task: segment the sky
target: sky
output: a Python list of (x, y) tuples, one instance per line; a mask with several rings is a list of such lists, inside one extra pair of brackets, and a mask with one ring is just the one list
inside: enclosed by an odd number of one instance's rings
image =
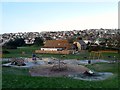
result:
[(1, 23), (2, 27), (2, 29), (0, 33), (7, 33), (26, 32), (32, 32), (51, 31), (57, 31), (76, 30), (93, 29), (106, 28), (113, 29), (118, 28), (118, 2), (94, 2), (96, 1), (92, 2), (6, 2), (8, 1), (0, 3), (0, 7), (2, 7), (0, 17), (2, 17)]

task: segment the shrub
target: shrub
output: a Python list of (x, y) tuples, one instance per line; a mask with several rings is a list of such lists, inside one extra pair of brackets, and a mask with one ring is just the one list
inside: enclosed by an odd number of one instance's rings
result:
[(9, 54), (10, 52), (6, 50), (3, 50), (2, 53), (5, 54)]

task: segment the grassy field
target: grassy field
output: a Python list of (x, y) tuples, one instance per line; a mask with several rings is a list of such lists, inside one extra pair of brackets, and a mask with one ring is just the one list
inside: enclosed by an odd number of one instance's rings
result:
[[(3, 54), (2, 57), (5, 58), (18, 57), (31, 57), (33, 52), (37, 49), (39, 49), (39, 47), (29, 46), (31, 47), (26, 46), (28, 47), (19, 47), (16, 49), (4, 49), (2, 50), (6, 50), (10, 52), (9, 54)], [(23, 54), (21, 53), (25, 52), (25, 54)]]
[[(104, 64), (98, 64), (86, 66), (88, 67), (94, 69), (92, 70), (100, 71), (104, 71), (109, 72), (109, 71), (114, 73), (114, 75), (108, 79), (101, 81), (89, 81), (77, 80), (65, 77), (31, 77), (29, 73), (28, 74), (28, 69), (21, 69), (13, 68), (3, 67), (3, 71), (2, 75), (3, 75), (2, 83), (2, 87), (5, 88), (117, 88), (119, 87), (118, 82), (118, 66), (115, 64), (108, 64), (102, 63)], [(97, 69), (98, 68), (100, 69)]]
[[(120, 72), (120, 65), (117, 63), (110, 64), (104, 63), (98, 63), (96, 64), (89, 65), (85, 66), (93, 70), (100, 72), (112, 72), (114, 75), (108, 79), (101, 81), (90, 81), (76, 80), (71, 78), (63, 77), (34, 77), (30, 76), (29, 71), (28, 69), (20, 69), (8, 67), (3, 67), (2, 70), (2, 88), (118, 88), (119, 86), (118, 82), (120, 82), (119, 78), (118, 77), (118, 72)], [(19, 47), (18, 49), (10, 50), (6, 50), (10, 52), (9, 54), (3, 54), (3, 58), (20, 57), (32, 57), (32, 53), (37, 49), (39, 49), (39, 47), (35, 47), (32, 46), (28, 47)], [(37, 54), (37, 56), (42, 57), (52, 57), (64, 59), (77, 59), (81, 60), (82, 59), (87, 59), (84, 57), (89, 57), (90, 52), (84, 52), (86, 53), (81, 53), (78, 55), (66, 55), (66, 57), (61, 58), (61, 55), (49, 54)], [(114, 57), (115, 55), (116, 59), (116, 60), (120, 60), (119, 54), (115, 53), (102, 53), (102, 54), (104, 58), (102, 59), (112, 60), (115, 58), (109, 58), (108, 56)], [(22, 54), (22, 52), (25, 52), (25, 54)]]
[[(32, 57), (32, 53), (36, 50), (41, 48), (39, 47), (29, 46), (31, 47), (18, 47), (18, 49), (7, 49), (7, 51), (11, 52), (8, 54), (3, 54), (2, 58), (3, 57), (4, 58), (19, 57)], [(53, 54), (37, 54), (38, 57), (52, 57), (64, 59), (80, 59), (78, 60), (84, 59), (88, 59), (90, 54), (90, 52), (87, 51), (83, 52), (79, 52), (81, 53), (77, 55), (77, 54), (72, 55), (74, 54), (66, 55), (64, 55), (66, 56), (61, 58), (61, 55)], [(102, 53), (101, 56), (102, 54), (102, 59), (111, 60), (116, 59), (116, 60), (120, 59), (120, 57), (118, 53)], [(25, 54), (22, 54), (22, 52), (25, 52)], [(110, 56), (111, 56), (111, 58), (107, 57)], [(114, 57), (115, 55), (115, 59)]]

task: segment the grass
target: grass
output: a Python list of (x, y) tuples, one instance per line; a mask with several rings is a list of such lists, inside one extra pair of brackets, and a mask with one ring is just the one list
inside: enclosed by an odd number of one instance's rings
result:
[(5, 74), (12, 75), (16, 75), (14, 76), (18, 75), (22, 75), (23, 77), (23, 75), (27, 76), (31, 75), (29, 73), (29, 69), (16, 68), (12, 67), (3, 67), (2, 69), (3, 75), (7, 75)]
[[(19, 47), (16, 49), (5, 49), (11, 53), (7, 54), (3, 54), (2, 57), (5, 58), (18, 57), (31, 57), (33, 52), (38, 49), (39, 49), (39, 47), (29, 46), (30, 47), (26, 46), (28, 47)], [(25, 54), (22, 54), (22, 52), (25, 52)]]
[[(31, 46), (27, 47), (29, 46), (25, 47), (18, 47), (18, 49), (7, 49), (7, 51), (11, 52), (8, 54), (3, 54), (2, 58), (3, 57), (4, 58), (19, 57), (32, 57), (32, 53), (36, 50), (41, 48), (39, 47)], [(65, 55), (65, 57), (61, 57), (61, 55), (55, 54), (37, 54), (38, 57), (51, 57), (65, 59), (77, 59), (81, 60), (88, 59), (90, 54), (90, 53), (86, 51), (87, 52), (81, 52), (80, 54), (76, 55), (71, 54), (69, 55)], [(103, 55), (102, 59), (111, 60), (116, 59), (116, 60), (120, 59), (119, 54), (117, 53), (102, 53), (102, 57)], [(22, 52), (25, 52), (25, 54), (22, 54)], [(111, 56), (111, 58), (107, 57), (110, 56)], [(115, 55), (116, 58), (114, 58)]]
[[(77, 80), (65, 77), (31, 77), (28, 69), (20, 69), (16, 68), (4, 67), (2, 69), (2, 87), (5, 88), (117, 88), (119, 87), (118, 82), (120, 82), (119, 78), (118, 77), (118, 72), (120, 72), (120, 69), (118, 69), (120, 66), (119, 64), (116, 64), (98, 63), (96, 64), (89, 65), (85, 66), (93, 70), (100, 72), (110, 72), (114, 73), (114, 76), (108, 79), (101, 81), (89, 81)], [(3, 54), (3, 58), (20, 57), (32, 57), (32, 52), (36, 51), (34, 50), (41, 48), (39, 47), (29, 46), (31, 47), (19, 47), (18, 49), (12, 50), (8, 49), (8, 52), (9, 50), (10, 54)], [(81, 59), (79, 60), (85, 59), (87, 59), (83, 57), (89, 57), (90, 52), (85, 52), (87, 53), (81, 53), (78, 55), (66, 55), (66, 57), (63, 57), (61, 58), (61, 55), (53, 54), (37, 54), (37, 56), (42, 57), (53, 57), (57, 58), (66, 59)], [(119, 54), (115, 53), (102, 53), (103, 57), (108, 60), (112, 60), (114, 59), (113, 57), (116, 56), (117, 59), (116, 60), (120, 59)], [(25, 52), (25, 54), (22, 54), (22, 52)], [(112, 58), (107, 57), (110, 56), (112, 57)]]
[(117, 88), (119, 87), (118, 82), (118, 73), (120, 70), (118, 72), (118, 66), (115, 64), (108, 64), (102, 63), (100, 64), (99, 64), (90, 65), (86, 66), (94, 70), (99, 71), (105, 71), (109, 72), (109, 71), (114, 73), (114, 76), (108, 79), (101, 81), (90, 81), (76, 80), (71, 78), (63, 77), (31, 77), (28, 72), (28, 69), (23, 69), (13, 68), (3, 67), (3, 72), (2, 87), (5, 88)]
[[(22, 76), (6, 75), (5, 77), (4, 75), (3, 82), (3, 88), (118, 88), (118, 78), (110, 79), (103, 81), (85, 81), (72, 79), (63, 77), (48, 77), (50, 78), (46, 77), (38, 77)], [(9, 76), (9, 80), (8, 78)]]
[(108, 64), (104, 63), (95, 63), (97, 64), (87, 65), (85, 66), (92, 70), (100, 72), (102, 71), (103, 72), (111, 72), (117, 74), (118, 74), (119, 70), (119, 64), (117, 63), (113, 63), (109, 64), (108, 62)]

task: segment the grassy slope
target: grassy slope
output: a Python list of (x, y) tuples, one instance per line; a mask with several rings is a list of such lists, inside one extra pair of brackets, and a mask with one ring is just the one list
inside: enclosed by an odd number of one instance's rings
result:
[[(3, 81), (2, 79), (3, 88), (118, 88), (118, 76), (117, 78), (118, 70), (117, 68), (119, 67), (115, 64), (110, 64), (112, 65), (106, 64), (95, 64), (97, 65), (86, 66), (88, 67), (94, 69), (92, 70), (103, 71), (109, 71), (114, 73), (115, 75), (112, 77), (106, 80), (100, 81), (90, 81), (92, 82), (88, 81), (76, 80), (70, 78), (60, 77), (54, 77), (56, 78), (52, 77), (31, 77), (29, 74), (27, 69), (21, 69), (11, 68), (3, 67)], [(98, 67), (99, 69), (99, 70), (97, 69)], [(103, 67), (105, 68), (102, 68)]]
[[(113, 77), (109, 79), (102, 81), (89, 82), (89, 81), (76, 80), (68, 78), (61, 77), (55, 78), (49, 77), (51, 78), (41, 77), (31, 77), (29, 74), (27, 69), (23, 69), (9, 68), (3, 67), (3, 75), (2, 82), (3, 88), (93, 88), (113, 88), (118, 87), (118, 77)], [(7, 50), (11, 53), (9, 54), (4, 54), (3, 57), (30, 57), (32, 56), (32, 52), (35, 52), (33, 51), (40, 48), (38, 47), (34, 47), (30, 46), (32, 47), (22, 47), (15, 50)], [(106, 71), (113, 72), (116, 76), (118, 72), (118, 66), (115, 64), (96, 64), (92, 65), (86, 66), (96, 71)], [(70, 59), (68, 58), (75, 59), (73, 58), (80, 59), (84, 59), (85, 56), (89, 57), (89, 53), (82, 53), (79, 55), (66, 55), (66, 57), (64, 58)], [(107, 56), (115, 56), (120, 59), (119, 54), (109, 53), (103, 53), (104, 58), (107, 59), (112, 60)], [(47, 57), (53, 57), (60, 58), (60, 55), (44, 54), (38, 54), (38, 56)], [(26, 54), (25, 55), (21, 54), (22, 52), (23, 50)]]

